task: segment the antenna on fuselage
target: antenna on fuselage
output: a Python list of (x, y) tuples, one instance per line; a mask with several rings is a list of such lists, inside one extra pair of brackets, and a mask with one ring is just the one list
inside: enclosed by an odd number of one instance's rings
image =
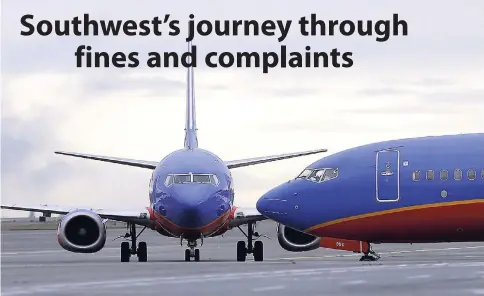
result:
[(187, 91), (186, 114), (186, 121), (185, 134), (184, 147), (191, 150), (198, 147), (197, 131), (196, 124), (195, 100), (194, 89), (194, 72), (192, 62), (193, 59), (192, 44), (189, 40), (188, 45), (189, 59), (190, 67), (187, 68)]

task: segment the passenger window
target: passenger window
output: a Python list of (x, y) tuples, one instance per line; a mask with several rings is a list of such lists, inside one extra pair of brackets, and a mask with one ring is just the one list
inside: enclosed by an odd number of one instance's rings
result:
[(434, 180), (434, 171), (432, 170), (428, 170), (426, 173), (426, 179), (430, 181)]
[(446, 170), (441, 170), (440, 173), (440, 179), (444, 181), (447, 180), (448, 180), (448, 171)]
[(475, 180), (476, 178), (476, 170), (472, 169), (469, 169), (467, 173), (467, 176), (469, 180)]
[(454, 180), (462, 180), (462, 171), (459, 169), (455, 169), (454, 172)]
[(420, 171), (416, 170), (418, 171), (413, 171), (412, 176), (413, 181), (419, 181), (420, 179)]

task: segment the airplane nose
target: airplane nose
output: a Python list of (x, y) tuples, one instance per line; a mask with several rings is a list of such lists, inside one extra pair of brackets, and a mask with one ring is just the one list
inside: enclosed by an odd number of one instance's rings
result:
[(230, 205), (227, 200), (226, 200), (211, 188), (203, 188), (202, 185), (197, 188), (184, 189), (173, 193), (172, 198), (176, 206), (172, 206), (172, 213), (171, 220), (180, 227), (192, 229), (203, 227), (209, 224), (230, 209)]
[(287, 216), (290, 209), (291, 201), (291, 197), (287, 195), (288, 193), (286, 192), (287, 186), (281, 185), (269, 191), (260, 197), (256, 204), (257, 210), (263, 215), (277, 222), (282, 222)]
[(181, 201), (177, 220), (179, 226), (189, 228), (196, 228), (204, 225), (203, 213), (203, 209), (201, 206), (197, 206), (197, 203), (186, 199)]

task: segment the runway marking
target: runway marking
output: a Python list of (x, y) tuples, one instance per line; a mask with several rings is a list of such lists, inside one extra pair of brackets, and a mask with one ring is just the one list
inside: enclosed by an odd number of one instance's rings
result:
[(471, 291), (473, 294), (484, 295), (484, 289), (474, 289), (476, 290), (471, 290)]
[[(108, 286), (112, 288), (121, 288), (132, 287), (134, 283), (144, 286), (157, 286), (165, 284), (175, 284), (198, 283), (202, 284), (207, 282), (226, 281), (245, 279), (250, 279), (262, 277), (270, 278), (281, 277), (293, 278), (307, 274), (322, 274), (336, 270), (354, 272), (369, 272), (377, 270), (383, 271), (388, 270), (397, 270), (419, 268), (438, 268), (444, 266), (440, 264), (417, 264), (413, 265), (408, 265), (403, 268), (397, 265), (357, 266), (350, 269), (346, 268), (324, 268), (302, 269), (289, 269), (274, 271), (247, 272), (225, 273), (213, 273), (201, 275), (179, 276), (162, 276), (147, 278), (148, 277), (129, 278), (112, 280), (96, 281), (72, 282), (65, 282), (57, 284), (44, 284), (29, 286), (23, 286), (2, 290), (2, 296), (14, 295), (37, 294), (40, 292), (45, 293), (69, 290), (70, 291), (82, 289), (83, 290), (104, 288)], [(484, 262), (476, 262), (467, 264), (459, 263), (447, 264), (446, 267), (458, 267), (477, 266), (484, 267)], [(357, 281), (347, 282), (345, 284), (362, 284), (362, 280)]]
[(342, 273), (347, 272), (347, 269), (344, 269), (340, 270), (332, 270), (331, 273)]
[(255, 288), (251, 291), (258, 292), (263, 292), (267, 291), (280, 290), (285, 288), (285, 286), (281, 286), (283, 285), (279, 286), (273, 286), (257, 288)]
[[(404, 253), (423, 252), (446, 251), (458, 250), (469, 249), (477, 249), (484, 248), (484, 246), (470, 246), (468, 247), (453, 247), (445, 248), (427, 249), (407, 250), (384, 252), (378, 253), (381, 255), (397, 254)], [(346, 257), (355, 257), (362, 256), (361, 252), (356, 254), (342, 254), (334, 255), (314, 256), (310, 256), (288, 257), (284, 257), (278, 259), (282, 260), (294, 260), (317, 259), (331, 258)], [(269, 259), (272, 260), (278, 260), (276, 259)]]
[(432, 276), (425, 274), (424, 275), (408, 276), (407, 279), (420, 279), (429, 278)]
[(365, 280), (355, 280), (353, 281), (344, 282), (341, 284), (346, 285), (355, 285), (367, 283), (366, 282)]
[[(70, 255), (74, 254), (73, 253), (65, 250), (63, 249), (59, 246), (60, 249), (43, 250), (35, 251), (27, 251), (7, 252), (3, 252), (2, 251), (1, 256), (9, 257), (21, 255), (23, 256), (28, 255), (47, 254), (51, 254), (64, 253)], [(165, 245), (161, 246), (153, 246), (148, 248), (151, 249), (160, 249), (171, 248), (175, 247), (180, 248), (180, 246), (178, 245)], [(119, 251), (119, 247), (105, 247), (99, 252), (110, 251)], [(97, 253), (95, 254), (99, 254), (101, 253)]]

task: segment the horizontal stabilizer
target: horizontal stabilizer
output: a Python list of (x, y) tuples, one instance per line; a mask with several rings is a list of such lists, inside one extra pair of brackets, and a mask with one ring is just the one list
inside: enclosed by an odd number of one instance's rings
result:
[(131, 166), (144, 168), (151, 169), (155, 169), (158, 163), (159, 162), (151, 161), (138, 160), (130, 159), (113, 157), (107, 156), (103, 156), (86, 154), (66, 152), (57, 151), (54, 153), (58, 154), (76, 157), (94, 160), (113, 163)]
[(327, 152), (327, 149), (317, 149), (319, 150), (314, 150), (302, 152), (298, 152), (278, 155), (259, 157), (255, 158), (245, 159), (230, 161), (225, 161), (225, 163), (229, 169), (248, 166), (252, 165), (259, 164), (276, 161), (286, 159), (303, 156), (320, 153)]

